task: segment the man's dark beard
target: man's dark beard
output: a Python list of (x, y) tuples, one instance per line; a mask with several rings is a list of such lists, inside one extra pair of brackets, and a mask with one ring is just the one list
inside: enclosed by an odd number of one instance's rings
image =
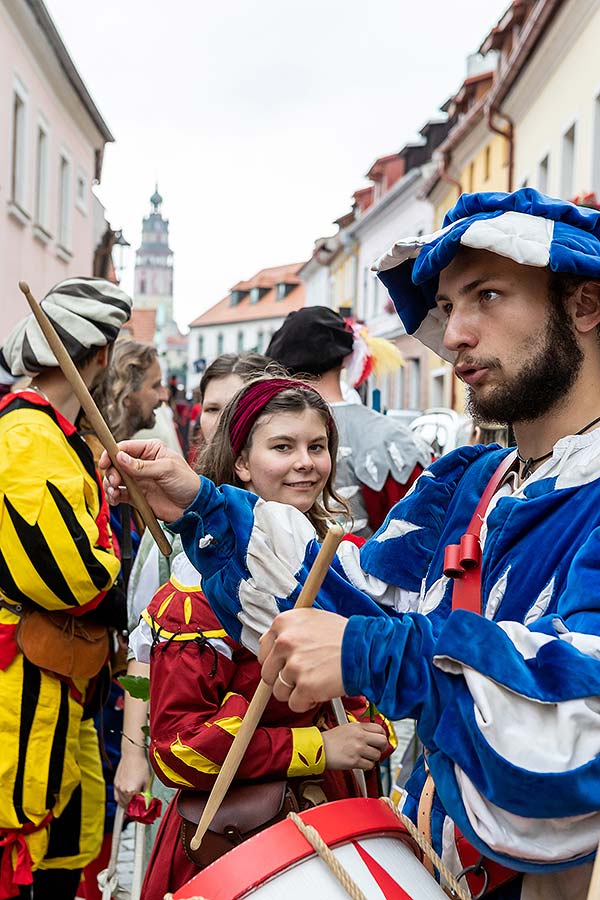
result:
[(575, 381), (580, 371), (584, 356), (578, 344), (569, 318), (562, 305), (552, 304), (548, 318), (544, 346), (526, 363), (518, 374), (499, 385), (486, 397), (478, 398), (473, 390), (467, 390), (467, 410), (475, 420), (510, 424), (518, 422), (535, 420), (546, 413), (564, 397)]
[(132, 435), (138, 431), (144, 429), (149, 429), (155, 426), (156, 420), (155, 412), (153, 409), (148, 415), (144, 416), (141, 406), (135, 398), (131, 396), (128, 411), (128, 432)]

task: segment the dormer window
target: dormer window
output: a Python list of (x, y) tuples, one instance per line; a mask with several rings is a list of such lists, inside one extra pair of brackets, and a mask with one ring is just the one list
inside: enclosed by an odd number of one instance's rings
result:
[(236, 306), (247, 296), (248, 292), (241, 290), (231, 290), (231, 306)]
[(277, 301), (281, 301), (288, 295), (291, 290), (293, 286), (282, 282), (281, 282), (276, 285), (276, 297)]
[(268, 289), (263, 287), (252, 287), (250, 290), (250, 303), (253, 304), (257, 303), (263, 297), (266, 292), (267, 294)]

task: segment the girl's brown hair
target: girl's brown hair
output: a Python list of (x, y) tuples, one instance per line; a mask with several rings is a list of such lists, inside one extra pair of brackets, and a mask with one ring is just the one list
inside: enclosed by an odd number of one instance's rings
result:
[[(331, 460), (331, 470), (323, 490), (322, 499), (317, 499), (311, 508), (306, 514), (321, 540), (325, 535), (329, 525), (341, 516), (349, 518), (349, 509), (344, 499), (336, 493), (334, 487), (338, 441), (338, 432), (327, 403), (315, 390), (298, 381), (298, 386), (287, 388), (268, 401), (253, 426), (246, 442), (245, 449), (250, 448), (255, 429), (267, 414), (301, 412), (307, 409), (316, 410), (327, 427), (328, 439), (328, 450)], [(211, 479), (217, 485), (228, 484), (244, 488), (235, 471), (236, 458), (232, 448), (230, 434), (230, 423), (239, 404), (244, 402), (245, 394), (253, 384), (270, 380), (270, 376), (261, 376), (248, 382), (241, 388), (222, 412), (215, 434), (204, 450), (198, 462), (197, 471)]]

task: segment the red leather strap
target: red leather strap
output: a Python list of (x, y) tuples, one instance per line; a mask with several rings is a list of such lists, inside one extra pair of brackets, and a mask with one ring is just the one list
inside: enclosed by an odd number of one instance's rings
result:
[(480, 534), (486, 511), (493, 497), (517, 459), (517, 450), (506, 456), (495, 471), (487, 485), (480, 499), (466, 532), (462, 536), (459, 544), (448, 545), (445, 551), (444, 574), (454, 579), (452, 602), (452, 609), (464, 609), (481, 614), (481, 555)]
[(515, 870), (510, 869), (483, 856), (464, 836), (455, 825), (455, 841), (458, 854), (469, 889), (474, 897), (482, 896), (480, 892), (485, 889), (483, 897), (497, 888), (521, 874)]

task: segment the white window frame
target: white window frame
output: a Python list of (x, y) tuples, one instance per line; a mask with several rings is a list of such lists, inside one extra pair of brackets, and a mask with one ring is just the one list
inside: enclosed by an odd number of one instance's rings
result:
[(537, 184), (539, 192), (547, 194), (549, 191), (550, 169), (550, 152), (547, 152), (540, 160), (537, 166)]
[[(75, 206), (83, 215), (87, 215), (88, 208), (87, 199), (89, 181), (82, 167), (78, 166), (77, 168), (75, 182)], [(80, 183), (83, 187), (83, 195), (80, 199), (79, 192)]]
[(568, 200), (572, 200), (576, 192), (575, 183), (575, 166), (578, 132), (576, 119), (562, 132), (561, 141), (560, 191), (561, 198)]
[(422, 360), (418, 357), (414, 357), (407, 360), (409, 377), (408, 380), (408, 395), (407, 400), (409, 409), (421, 409), (421, 398)]
[[(37, 236), (43, 240), (52, 237), (49, 230), (50, 222), (50, 145), (51, 137), (49, 123), (43, 115), (39, 114), (37, 119), (36, 128), (35, 153), (35, 189), (34, 212), (34, 228)], [(44, 145), (42, 154), (40, 154), (40, 134), (44, 135)]]
[[(72, 240), (73, 178), (73, 166), (71, 154), (62, 146), (59, 153), (58, 184), (57, 235), (58, 255), (66, 254), (71, 255)], [(66, 179), (62, 176), (66, 170)]]
[[(10, 122), (10, 188), (9, 207), (25, 216), (28, 221), (30, 217), (27, 209), (28, 203), (28, 146), (29, 106), (29, 92), (19, 77), (14, 74)], [(19, 133), (15, 134), (15, 123), (14, 108), (15, 98), (18, 98), (21, 105), (17, 123)]]
[[(451, 403), (451, 386), (452, 370), (446, 366), (440, 366), (430, 371), (429, 376), (429, 395), (428, 406), (435, 407), (450, 407)], [(441, 397), (434, 397), (434, 393), (437, 393), (439, 388), (441, 388)]]

